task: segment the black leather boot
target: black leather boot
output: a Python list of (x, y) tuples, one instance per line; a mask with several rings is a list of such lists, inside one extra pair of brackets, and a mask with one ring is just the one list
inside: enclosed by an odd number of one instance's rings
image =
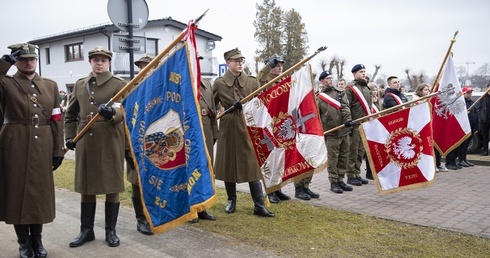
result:
[(331, 185), (330, 189), (332, 192), (340, 194), (344, 192), (343, 191), (341, 187), (340, 187), (338, 182), (333, 182), (335, 183), (331, 183)]
[(34, 258), (34, 252), (31, 245), (30, 241), (29, 232), (29, 225), (25, 225), (25, 224), (22, 225), (18, 224), (14, 224), (14, 228), (18, 239), (19, 247), (19, 254), (20, 258)]
[(43, 258), (47, 257), (47, 252), (43, 246), (41, 239), (41, 237), (43, 226), (42, 224), (32, 224), (30, 225), (31, 239), (31, 244), (35, 257)]
[(228, 213), (234, 213), (236, 208), (236, 183), (225, 182), (225, 188), (227, 193), (228, 199), (228, 203), (225, 209), (225, 212)]
[(112, 247), (116, 247), (120, 245), (120, 240), (117, 235), (115, 229), (117, 222), (118, 215), (120, 203), (117, 203), (105, 202), (105, 225), (106, 237), (105, 239), (109, 246)]
[(276, 217), (273, 213), (266, 209), (264, 202), (264, 197), (260, 181), (256, 181), (254, 182), (249, 182), (250, 191), (254, 204), (254, 215), (256, 215), (264, 217)]
[(309, 200), (311, 199), (310, 195), (306, 194), (303, 187), (295, 187), (295, 197), (302, 200)]
[(281, 200), (289, 200), (292, 198), (281, 191), (283, 190), (278, 190), (274, 192), (277, 197)]
[(96, 206), (96, 202), (81, 202), (81, 223), (80, 232), (76, 238), (70, 242), (69, 247), (76, 247), (80, 246), (89, 241), (93, 241), (95, 238), (94, 229), (93, 231)]
[(276, 194), (276, 192), (271, 192), (273, 193), (268, 194), (268, 196), (270, 203), (279, 203), (280, 201), (280, 200)]
[(134, 208), (137, 221), (137, 231), (141, 232), (142, 234), (149, 235), (153, 235), (153, 233), (147, 220), (144, 214), (142, 202), (140, 197), (132, 197), (133, 205)]

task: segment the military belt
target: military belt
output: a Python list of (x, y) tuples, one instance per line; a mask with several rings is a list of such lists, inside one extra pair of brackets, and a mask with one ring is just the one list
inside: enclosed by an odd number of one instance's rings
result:
[(51, 120), (50, 120), (46, 118), (33, 117), (29, 118), (6, 118), (5, 116), (4, 120), (4, 124), (20, 124), (36, 126), (40, 125), (42, 126), (51, 124)]
[[(92, 115), (89, 115), (85, 116), (85, 117), (81, 119), (81, 123), (87, 123), (91, 121), (94, 116)], [(100, 122), (105, 121), (105, 118), (104, 117), (99, 115), (98, 118), (99, 119), (95, 122)]]

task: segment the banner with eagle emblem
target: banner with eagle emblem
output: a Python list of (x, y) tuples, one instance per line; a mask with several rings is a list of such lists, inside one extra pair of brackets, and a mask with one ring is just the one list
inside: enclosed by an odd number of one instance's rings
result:
[(325, 168), (327, 159), (325, 142), (317, 108), (309, 65), (307, 65), (252, 99), (243, 105), (243, 111), (249, 137), (252, 143), (261, 170), (267, 193), (278, 190), (288, 183), (297, 181)]
[(431, 117), (429, 103), (424, 102), (413, 107), (402, 109), (398, 111), (361, 124), (360, 129), (361, 135), (371, 169), (375, 178), (379, 194), (387, 194), (406, 190), (432, 186), (435, 174), (434, 148), (432, 144), (433, 140)]
[(442, 156), (445, 156), (454, 149), (458, 147), (464, 140), (471, 136), (471, 129), (467, 113), (466, 105), (453, 62), (452, 56), (449, 54), (445, 67), (444, 73), (438, 88), (439, 95), (431, 100), (433, 107), (433, 126), (435, 147), (438, 149)]
[(136, 162), (146, 216), (154, 233), (161, 233), (169, 230), (197, 217), (196, 213), (212, 206), (216, 201), (214, 180), (210, 158), (207, 152), (200, 119), (200, 110), (195, 91), (198, 87), (194, 85), (197, 74), (194, 68), (195, 51), (189, 51), (192, 45), (185, 42), (178, 46), (154, 69), (153, 73), (136, 88), (131, 93), (123, 102), (126, 113), (126, 122), (132, 149)]

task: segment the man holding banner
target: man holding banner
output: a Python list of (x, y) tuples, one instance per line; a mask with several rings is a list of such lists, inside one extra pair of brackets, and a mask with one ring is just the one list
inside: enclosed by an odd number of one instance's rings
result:
[(266, 217), (275, 217), (273, 213), (266, 209), (260, 179), (260, 170), (257, 161), (254, 157), (254, 151), (247, 137), (246, 126), (243, 119), (242, 108), (240, 100), (252, 93), (260, 87), (258, 79), (243, 72), (244, 57), (237, 47), (224, 53), (224, 57), (228, 69), (224, 75), (216, 80), (213, 85), (213, 93), (216, 104), (220, 104), (226, 110), (234, 105), (234, 110), (226, 114), (220, 119), (215, 167), (216, 179), (224, 181), (228, 199), (228, 204), (225, 209), (226, 213), (231, 213), (235, 212), (236, 206), (236, 183), (248, 182), (254, 205), (254, 215)]
[[(367, 115), (371, 115), (371, 107), (372, 105), (371, 90), (367, 85), (365, 65), (358, 64), (353, 67), (351, 71), (355, 80), (348, 85), (345, 91), (351, 113), (352, 119), (356, 120)], [(352, 131), (350, 139), (348, 170), (348, 179), (346, 183), (357, 186), (362, 186), (362, 184), (368, 184), (368, 181), (360, 176), (360, 168), (364, 154), (364, 149), (359, 131), (359, 125), (354, 125)]]
[[(126, 144), (124, 133), (123, 115), (121, 109), (104, 105), (127, 84), (124, 80), (114, 76), (109, 70), (111, 64), (112, 52), (101, 47), (97, 47), (88, 53), (88, 57), (92, 70), (88, 76), (77, 81), (65, 115), (65, 132), (66, 146), (70, 149), (75, 151), (76, 164), (75, 173), (75, 191), (81, 194), (81, 225), (79, 235), (70, 243), (70, 247), (77, 247), (95, 239), (94, 229), (93, 231), (96, 207), (96, 196), (100, 194), (106, 195), (105, 210), (105, 217), (106, 241), (110, 247), (119, 246), (120, 242), (115, 230), (120, 205), (119, 198), (119, 193), (125, 191), (124, 180), (124, 159)], [(84, 128), (98, 112), (100, 116), (96, 122), (78, 142), (73, 141), (78, 132)]]

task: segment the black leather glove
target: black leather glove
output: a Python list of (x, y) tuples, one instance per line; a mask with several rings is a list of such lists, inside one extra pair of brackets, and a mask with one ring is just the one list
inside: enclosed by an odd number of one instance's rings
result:
[(240, 101), (238, 101), (234, 103), (234, 108), (237, 109), (241, 110), (242, 109), (242, 105)]
[(135, 165), (132, 157), (131, 152), (130, 150), (126, 150), (125, 153), (125, 159), (130, 168), (134, 170), (135, 169)]
[(355, 125), (356, 124), (355, 121), (351, 120), (347, 121), (344, 125), (346, 127), (351, 127)]
[(115, 113), (115, 112), (114, 108), (110, 107), (108, 107), (104, 104), (101, 104), (98, 109), (98, 113), (107, 120), (111, 120)]
[(277, 56), (272, 56), (274, 57), (269, 58), (266, 63), (266, 65), (267, 65), (272, 68), (275, 68), (279, 62), (279, 60)]
[(53, 157), (52, 164), (53, 166), (52, 170), (54, 171), (61, 165), (64, 158), (65, 157)]
[(13, 53), (9, 54), (6, 54), (1, 57), (1, 59), (12, 65), (16, 63), (17, 59), (21, 52), (21, 50), (18, 50)]
[(75, 150), (76, 146), (76, 142), (73, 142), (72, 138), (69, 138), (68, 140), (67, 138), (65, 144), (67, 148), (71, 150)]

